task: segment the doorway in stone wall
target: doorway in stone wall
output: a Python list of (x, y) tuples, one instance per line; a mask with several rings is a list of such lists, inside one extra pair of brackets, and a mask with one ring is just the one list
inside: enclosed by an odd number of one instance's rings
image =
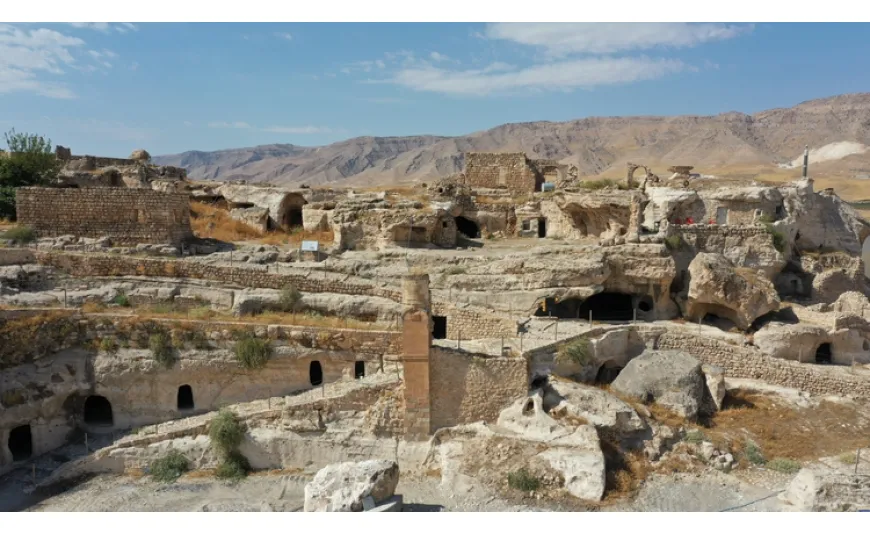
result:
[(83, 417), (85, 424), (96, 426), (113, 426), (113, 414), (111, 404), (108, 399), (102, 396), (92, 395), (87, 398), (84, 405), (84, 410)]
[(538, 225), (537, 230), (539, 238), (544, 238), (547, 234), (547, 229), (546, 218), (538, 218)]
[(365, 377), (365, 361), (356, 361), (354, 367), (354, 375), (355, 379), (359, 379)]
[(7, 445), (12, 457), (13, 462), (28, 460), (33, 455), (32, 436), (30, 424), (23, 425), (13, 428), (10, 432)]
[(191, 385), (183, 385), (178, 388), (177, 397), (177, 408), (180, 410), (191, 410), (195, 407), (192, 389)]
[(433, 339), (446, 339), (447, 335), (447, 316), (432, 316), (433, 324), (433, 330), (432, 334)]
[(822, 343), (816, 350), (815, 359), (816, 364), (832, 364), (832, 349), (830, 343)]
[(317, 386), (323, 384), (323, 372), (322, 367), (320, 361), (315, 360), (310, 363), (309, 370), (309, 374), (310, 384), (313, 386)]

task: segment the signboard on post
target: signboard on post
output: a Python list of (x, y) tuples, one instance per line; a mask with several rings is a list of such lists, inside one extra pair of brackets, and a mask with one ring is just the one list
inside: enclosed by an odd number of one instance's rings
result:
[(319, 241), (302, 241), (301, 246), (301, 251), (316, 252), (319, 250)]

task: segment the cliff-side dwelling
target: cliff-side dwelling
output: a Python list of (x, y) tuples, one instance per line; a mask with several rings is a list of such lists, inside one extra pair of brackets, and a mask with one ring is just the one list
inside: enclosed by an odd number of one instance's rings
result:
[[(631, 458), (655, 470), (685, 456), (724, 472), (747, 467), (736, 458), (746, 434), (718, 442), (687, 437), (758, 387), (792, 389), (806, 396), (837, 396), (870, 403), (870, 292), (860, 256), (870, 225), (832, 191), (815, 192), (812, 178), (774, 186), (724, 184), (692, 178), (689, 166), (674, 166), (672, 179), (661, 180), (646, 166), (630, 164), (626, 182), (594, 189), (569, 166), (516, 154), (467, 154), (464, 173), (418, 187), (364, 191), (310, 188), (290, 190), (264, 184), (188, 182), (183, 171), (149, 165), (147, 152), (125, 161), (74, 155), (58, 146), (65, 167), (58, 186), (18, 190), (18, 224), (34, 228), (36, 241), (0, 247), (0, 474), (33, 469), (35, 489), (91, 473), (122, 473), (144, 468), (171, 448), (186, 456), (195, 469), (212, 469), (221, 461), (207, 441), (215, 411), (228, 406), (246, 426), (241, 452), (255, 470), (319, 468), (347, 457), (395, 459), (407, 473), (476, 476), (481, 486), (502, 492), (507, 475), (526, 468), (542, 481), (539, 495), (596, 502), (618, 493), (616, 458)], [(190, 217), (200, 205), (251, 230), (245, 239), (227, 241), (204, 235)], [(31, 466), (75, 444), (79, 453), (43, 472)], [(679, 424), (661, 416), (660, 408), (676, 415)]]

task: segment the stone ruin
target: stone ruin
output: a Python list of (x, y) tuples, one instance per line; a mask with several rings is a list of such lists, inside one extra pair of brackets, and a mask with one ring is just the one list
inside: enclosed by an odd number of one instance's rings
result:
[[(230, 404), (248, 426), (246, 448), (256, 469), (324, 467), (344, 456), (401, 461), (411, 469), (494, 473), (503, 478), (507, 463), (521, 457), (552, 486), (584, 500), (600, 500), (605, 494), (604, 436), (617, 436), (625, 448), (657, 463), (686, 441), (681, 430), (651, 424), (646, 414), (597, 386), (608, 384), (621, 395), (649, 398), (689, 421), (722, 409), (726, 377), (750, 379), (820, 395), (846, 395), (870, 401), (870, 290), (860, 256), (870, 225), (834, 193), (814, 192), (812, 179), (771, 187), (752, 184), (691, 189), (676, 180), (660, 181), (646, 166), (630, 165), (626, 185), (634, 185), (634, 170), (643, 169), (645, 187), (582, 189), (566, 167), (514, 155), (469, 155), (465, 172), (409, 190), (295, 189), (239, 183), (188, 183), (175, 193), (123, 185), (19, 190), (19, 218), (43, 236), (63, 234), (128, 243), (179, 243), (190, 236), (189, 201), (208, 203), (257, 228), (270, 231), (332, 231), (315, 261), (281, 246), (257, 245), (170, 258), (65, 240), (63, 246), (0, 247), (0, 473), (18, 468), (34, 457), (66, 446), (76, 431), (122, 433), (97, 451), (62, 466), (39, 484), (50, 484), (91, 471), (137, 469), (172, 439), (198, 468), (214, 467), (205, 436), (215, 409)], [(261, 340), (271, 351), (262, 367), (244, 368), (235, 354), (236, 345), (249, 338)], [(174, 363), (165, 367), (152, 358), (151, 338), (159, 333), (172, 342)], [(738, 468), (733, 455), (709, 447), (695, 452), (717, 469)], [(268, 325), (252, 318), (266, 312), (287, 321)], [(147, 315), (157, 305), (178, 310), (176, 315)], [(365, 491), (342, 506), (358, 510)], [(692, 167), (672, 167), (673, 173), (688, 177)], [(541, 183), (556, 183), (555, 191), (536, 191)], [(89, 312), (96, 304), (114, 312)], [(324, 495), (336, 489), (323, 479)]]

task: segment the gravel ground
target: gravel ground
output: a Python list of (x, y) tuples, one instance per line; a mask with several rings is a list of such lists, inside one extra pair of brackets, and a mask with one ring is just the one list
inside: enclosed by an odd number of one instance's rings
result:
[[(149, 477), (100, 475), (53, 496), (27, 494), (27, 473), (19, 472), (6, 475), (0, 482), (0, 511), (104, 511), (219, 512), (242, 511), (285, 512), (301, 511), (304, 500), (304, 487), (311, 475), (255, 474), (236, 484), (218, 481), (210, 477), (186, 476), (169, 485), (152, 482)], [(602, 507), (600, 511), (731, 511), (778, 511), (782, 509), (774, 489), (745, 483), (733, 476), (712, 472), (700, 476), (690, 475), (657, 476), (648, 481), (633, 501)], [(562, 511), (584, 511), (584, 507), (530, 500), (534, 505), (508, 502), (477, 486), (472, 478), (451, 487), (443, 486), (438, 478), (407, 476), (400, 481), (397, 493), (403, 496), (406, 511), (415, 512)]]

